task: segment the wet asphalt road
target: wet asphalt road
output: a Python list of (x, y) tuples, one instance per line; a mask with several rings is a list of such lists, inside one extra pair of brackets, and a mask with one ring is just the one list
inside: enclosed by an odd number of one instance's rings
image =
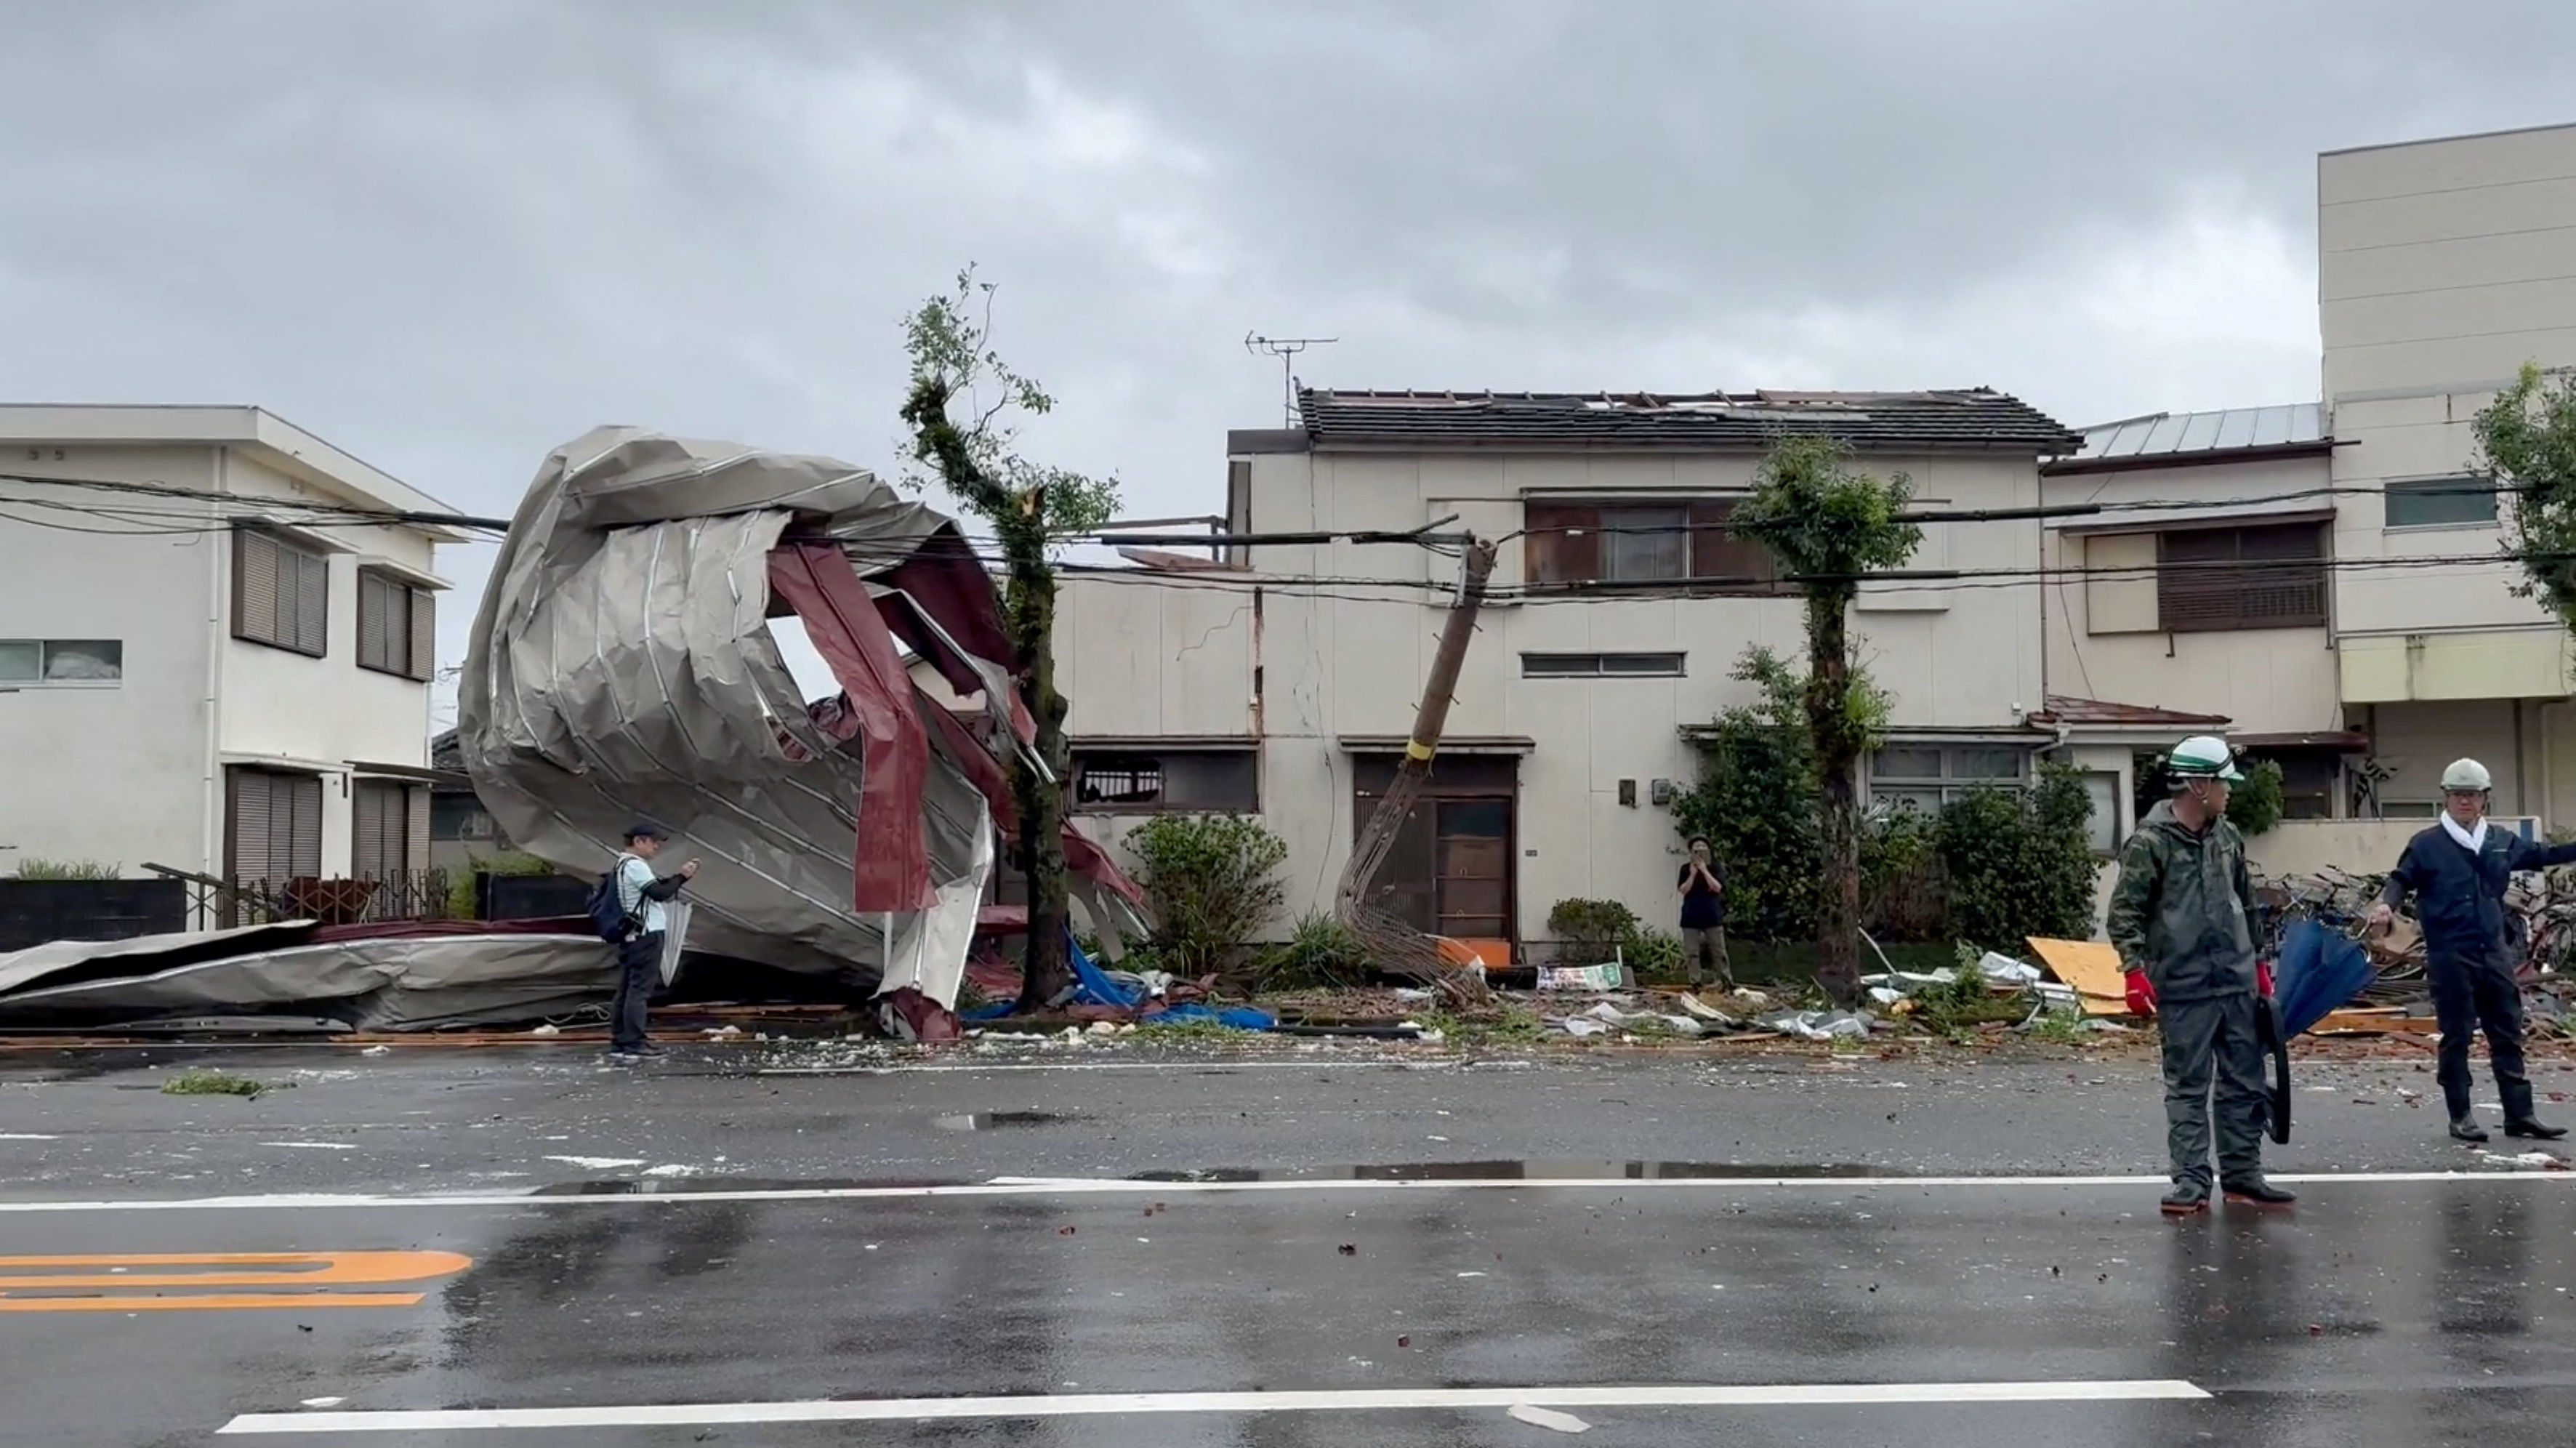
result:
[[(61, 1444), (1409, 1444), (1549, 1443), (1558, 1435), (1507, 1418), (1500, 1399), (1605, 1385), (1642, 1391), (1572, 1408), (1596, 1442), (1651, 1444), (2169, 1443), (2563, 1445), (2576, 1414), (2576, 1179), (2494, 1171), (2436, 1140), (2410, 1064), (2314, 1068), (2285, 1173), (2369, 1171), (2371, 1178), (2309, 1185), (2298, 1211), (2165, 1223), (2153, 1210), (2157, 1115), (2142, 1064), (1759, 1063), (1710, 1068), (1671, 1062), (1412, 1069), (1342, 1060), (866, 1076), (606, 1075), (581, 1064), (425, 1052), (371, 1061), (304, 1053), (238, 1061), (293, 1088), (252, 1100), (164, 1097), (143, 1061), (15, 1060), (0, 1066), (0, 1257), (90, 1260), (0, 1264), (0, 1443)], [(1848, 1398), (1855, 1383), (1914, 1399), (1972, 1385), (2064, 1401), (1670, 1405), (1671, 1391), (1712, 1385)], [(555, 1426), (383, 1428), (391, 1411), (577, 1409)], [(1045, 1417), (1100, 1394), (1252, 1393), (1211, 1410)], [(810, 1413), (895, 1412), (890, 1421), (741, 1422), (816, 1402)], [(24, 1285), (55, 1273), (112, 1279), (90, 1287)], [(415, 1254), (246, 1262), (241, 1254)], [(97, 1262), (139, 1253), (189, 1255), (195, 1263)], [(633, 1422), (677, 1404), (693, 1422)], [(886, 1182), (970, 1183), (932, 1194)]]

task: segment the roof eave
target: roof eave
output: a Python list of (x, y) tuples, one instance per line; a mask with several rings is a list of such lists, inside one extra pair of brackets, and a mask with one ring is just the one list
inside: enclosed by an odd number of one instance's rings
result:
[(2188, 452), (2130, 454), (2091, 457), (2063, 456), (2041, 464), (2044, 475), (2057, 476), (2182, 468), (2327, 455), (2342, 443), (2330, 437), (2296, 442)]

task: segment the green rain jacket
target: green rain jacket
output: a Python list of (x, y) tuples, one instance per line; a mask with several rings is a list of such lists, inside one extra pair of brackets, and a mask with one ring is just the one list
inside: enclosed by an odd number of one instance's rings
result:
[(2107, 933), (2125, 969), (2144, 969), (2159, 1001), (2181, 1002), (2256, 993), (2254, 903), (2242, 837), (2224, 818), (2213, 822), (2205, 833), (2194, 834), (2175, 818), (2170, 802), (2158, 803), (2122, 848), (2118, 880), (2108, 908)]

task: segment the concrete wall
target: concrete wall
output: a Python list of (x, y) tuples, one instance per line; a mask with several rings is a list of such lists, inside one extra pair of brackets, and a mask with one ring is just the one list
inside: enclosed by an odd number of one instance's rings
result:
[[(1250, 574), (1168, 575), (1153, 581), (1069, 579), (1058, 633), (1075, 736), (1249, 735), (1260, 720), (1264, 815), (1289, 844), (1290, 915), (1328, 907), (1352, 838), (1350, 736), (1402, 736), (1409, 729), (1448, 601), (1425, 585), (1455, 577), (1456, 560), (1407, 546), (1340, 543), (1256, 548)], [(1470, 650), (1448, 722), (1449, 738), (1525, 738), (1535, 745), (1520, 762), (1516, 907), (1522, 937), (1536, 937), (1556, 900), (1578, 896), (1622, 899), (1648, 920), (1669, 925), (1680, 846), (1669, 812), (1650, 803), (1655, 780), (1695, 781), (1697, 757), (1679, 732), (1753, 696), (1727, 674), (1750, 644), (1803, 656), (1802, 606), (1795, 598), (1504, 602), (1491, 607)], [(1683, 497), (1748, 492), (1756, 459), (1748, 456), (1326, 453), (1251, 456), (1249, 525), (1254, 531), (1408, 529), (1451, 515), (1485, 537), (1514, 533), (1529, 495)], [(1865, 598), (1852, 621), (1857, 655), (1892, 692), (1899, 724), (2011, 730), (2042, 698), (2037, 590), (1884, 591)], [(1925, 506), (2030, 507), (2039, 497), (2031, 458), (1871, 458), (1873, 472), (1910, 472)], [(1918, 567), (2031, 567), (2040, 557), (2035, 524), (1932, 525)], [(1686, 655), (1682, 677), (1524, 679), (1522, 654), (1672, 651)], [(1503, 547), (1494, 583), (1517, 588), (1524, 576), (1524, 546), (1516, 539)], [(1106, 835), (1133, 821), (1088, 815), (1085, 826)], [(1619, 804), (1621, 781), (1635, 781), (1636, 806)]]
[[(191, 869), (206, 864), (209, 808), (208, 657), (222, 597), (217, 587), (224, 540), (210, 533), (141, 533), (124, 537), (40, 526), (29, 518), (84, 529), (171, 527), (175, 523), (62, 512), (60, 505), (131, 508), (144, 500), (104, 493), (0, 482), (11, 518), (0, 518), (0, 639), (118, 640), (123, 650), (123, 679), (111, 685), (45, 686), (0, 693), (0, 876), (28, 858), (115, 864), (134, 877), (145, 860)], [(46, 475), (202, 489), (211, 483), (213, 449), (48, 447), (35, 460), (12, 454), (10, 465)], [(210, 519), (213, 510), (191, 503), (151, 501), (147, 506)]]
[[(2049, 690), (2057, 694), (2227, 716), (2236, 732), (2328, 731), (2343, 727), (2331, 630), (2321, 627), (2166, 633), (2156, 629), (2154, 579), (2088, 578), (2052, 584), (2043, 591)], [(2224, 507), (2225, 500), (2277, 496), (2327, 487), (2328, 463), (2322, 456), (2057, 476), (2043, 479), (2043, 499), (2050, 505), (2146, 501), (2205, 503), (2211, 516), (2249, 514), (2249, 509)], [(2077, 518), (2044, 534), (2045, 561), (2050, 568), (2112, 567), (2154, 562), (2154, 533), (2113, 531), (2096, 519)], [(2169, 526), (2195, 515), (2189, 511), (2136, 514), (2140, 520)], [(2329, 504), (2322, 494), (2301, 504), (2264, 505), (2276, 511), (2315, 511)]]
[[(2550, 366), (2576, 365), (2576, 126), (2331, 153), (2319, 162), (2320, 315), (2324, 388), (2337, 438), (2333, 482), (2359, 488), (2466, 473), (2473, 454), (2470, 419), (2527, 360)], [(2335, 617), (2345, 636), (2385, 636), (2346, 650), (2347, 701), (2560, 695), (2568, 690), (2567, 670), (2537, 605), (2510, 594), (2511, 572), (2492, 561), (2499, 535), (2493, 523), (2387, 530), (2380, 498), (2360, 493), (2340, 500), (2337, 556), (2456, 559), (2456, 564), (2348, 571), (2339, 578)], [(2462, 631), (2534, 630), (2521, 640), (2463, 639)]]

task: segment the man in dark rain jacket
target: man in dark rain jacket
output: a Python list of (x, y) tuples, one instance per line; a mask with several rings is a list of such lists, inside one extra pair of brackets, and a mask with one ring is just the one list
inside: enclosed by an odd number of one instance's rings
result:
[(2522, 1046), (2523, 1018), (2514, 951), (2507, 949), (2504, 898), (2511, 873), (2576, 861), (2576, 844), (2542, 847), (2485, 819), (2492, 777), (2479, 761), (2463, 758), (2452, 763), (2443, 774), (2444, 816), (2410, 840), (2371, 914), (2371, 929), (2386, 930), (2409, 890), (2416, 893), (2439, 1029), (2439, 1073), (2454, 1138), (2475, 1143), (2490, 1139), (2473, 1114), (2469, 1058), (2472, 1036), (2483, 1025), (2509, 1137), (2556, 1140), (2568, 1132), (2536, 1120), (2532, 1087), (2525, 1076)]
[(2289, 1204), (2295, 1197), (2265, 1180), (2259, 1156), (2267, 1106), (2259, 1034), (2260, 1001), (2269, 984), (2256, 958), (2252, 891), (2241, 836), (2224, 818), (2232, 782), (2242, 779), (2224, 739), (2199, 735), (2179, 743), (2166, 760), (2173, 796), (2153, 809), (2123, 847), (2106, 931), (2123, 962), (2133, 1009), (2159, 1015), (2172, 1186), (2161, 1203), (2168, 1214), (2187, 1215), (2205, 1211), (2210, 1200), (2213, 1094), (2219, 1183), (2230, 1200), (2266, 1206)]

